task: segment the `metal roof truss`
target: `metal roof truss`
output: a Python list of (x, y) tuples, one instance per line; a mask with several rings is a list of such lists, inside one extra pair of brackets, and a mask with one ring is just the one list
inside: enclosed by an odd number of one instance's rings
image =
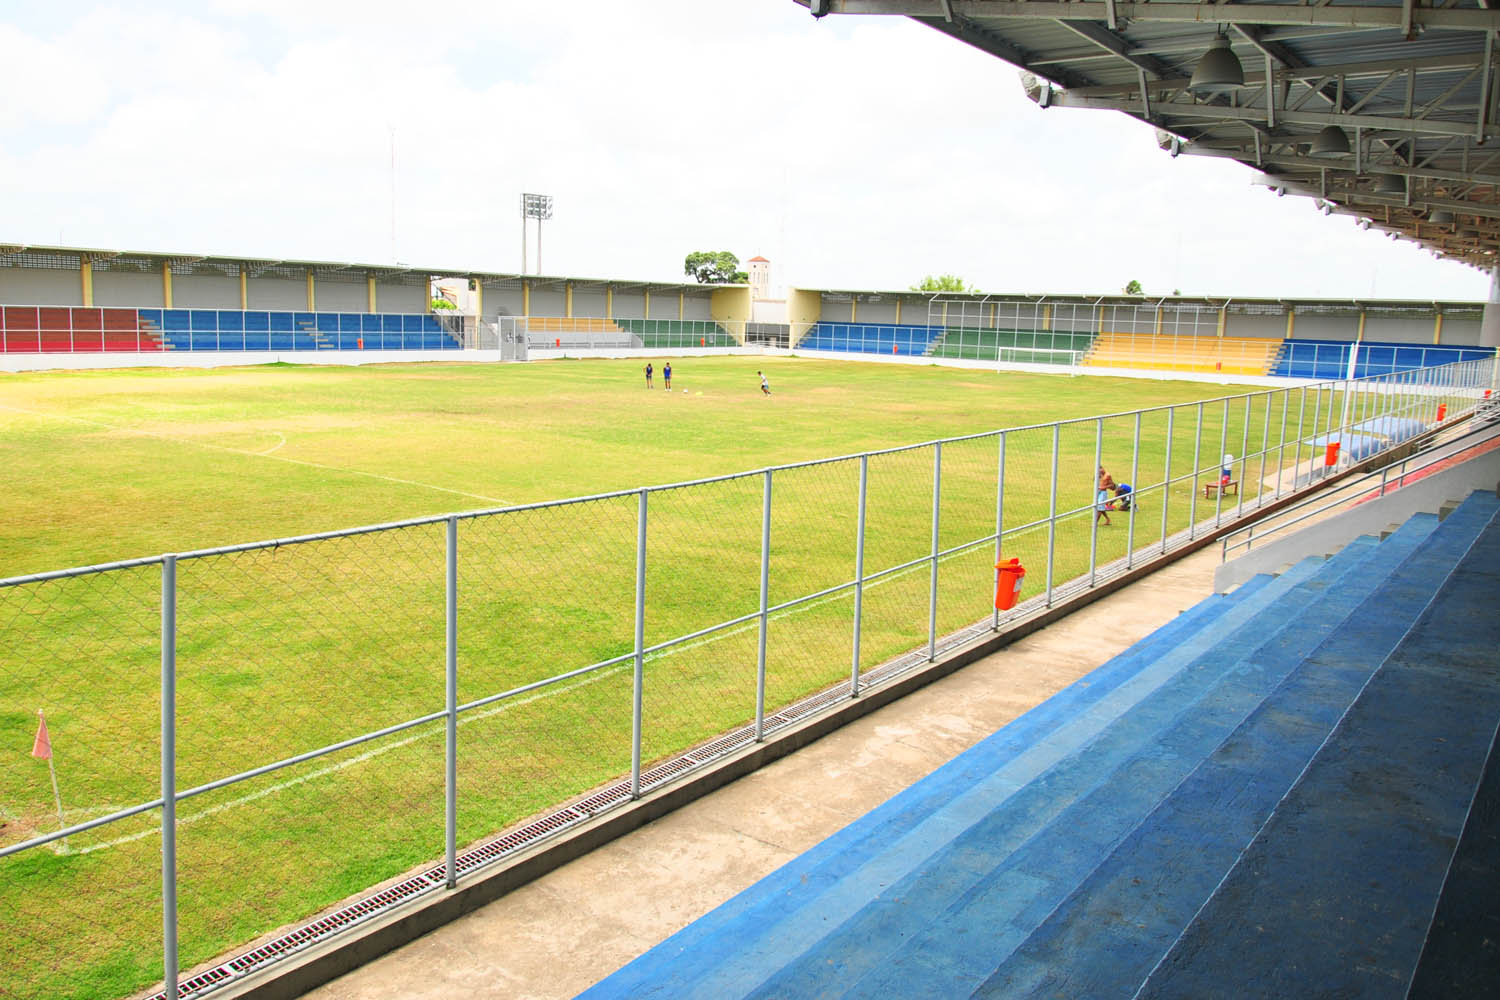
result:
[[(1026, 93), (1041, 106), (1116, 110), (1157, 127), (1160, 146), (1171, 153), (1231, 158), (1263, 171), (1259, 182), (1278, 191), (1315, 197), (1326, 212), (1354, 215), (1366, 226), (1416, 241), (1437, 254), (1489, 269), (1500, 263), (1500, 76), (1495, 67), (1500, 0), (1312, 0), (1303, 4), (1198, 0), (1076, 0), (797, 0), (818, 13), (905, 15), (1020, 67)], [(1198, 61), (1218, 33), (1225, 34), (1244, 71), (1244, 85), (1224, 93), (1194, 93), (1188, 84)], [(1330, 125), (1343, 130), (1349, 152), (1314, 155), (1313, 140)], [(1392, 193), (1397, 178), (1405, 190)]]

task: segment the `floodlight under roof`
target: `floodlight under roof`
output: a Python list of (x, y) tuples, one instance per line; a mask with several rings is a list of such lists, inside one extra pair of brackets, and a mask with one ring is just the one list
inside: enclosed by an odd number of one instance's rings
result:
[(1339, 127), (1335, 125), (1328, 125), (1318, 132), (1312, 141), (1309, 150), (1309, 155), (1317, 157), (1329, 157), (1350, 153), (1350, 145), (1347, 134)]
[(1392, 174), (1380, 174), (1378, 177), (1375, 192), (1379, 194), (1404, 196), (1406, 192), (1406, 181), (1403, 176)]
[(1436, 209), (1430, 215), (1428, 221), (1436, 225), (1449, 225), (1455, 222), (1453, 212), (1443, 209)]
[(1200, 59), (1191, 77), (1188, 88), (1192, 92), (1202, 94), (1220, 94), (1244, 86), (1244, 74), (1242, 65), (1231, 49), (1229, 41), (1222, 33), (1215, 38), (1206, 52)]

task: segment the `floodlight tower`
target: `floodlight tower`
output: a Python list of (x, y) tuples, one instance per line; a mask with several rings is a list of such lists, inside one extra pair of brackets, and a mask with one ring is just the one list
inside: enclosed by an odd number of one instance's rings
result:
[(543, 220), (552, 218), (553, 206), (553, 196), (530, 193), (522, 193), (521, 198), (522, 236), (522, 274), (527, 273), (527, 248), (526, 243), (527, 219), (537, 219), (538, 246), (537, 259), (537, 273), (541, 274), (541, 225)]

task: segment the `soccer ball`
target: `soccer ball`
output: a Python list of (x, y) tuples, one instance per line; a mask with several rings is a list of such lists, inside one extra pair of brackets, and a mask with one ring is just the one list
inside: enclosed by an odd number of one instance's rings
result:
[(684, 394), (688, 394), (689, 390), (683, 389), (685, 390), (682, 390)]

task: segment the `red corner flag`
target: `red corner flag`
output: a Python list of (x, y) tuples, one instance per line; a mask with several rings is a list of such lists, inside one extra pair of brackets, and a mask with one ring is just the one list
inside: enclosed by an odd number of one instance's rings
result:
[(44, 713), (39, 709), (39, 727), (35, 737), (34, 744), (31, 754), (34, 758), (51, 760), (52, 756), (52, 750)]

